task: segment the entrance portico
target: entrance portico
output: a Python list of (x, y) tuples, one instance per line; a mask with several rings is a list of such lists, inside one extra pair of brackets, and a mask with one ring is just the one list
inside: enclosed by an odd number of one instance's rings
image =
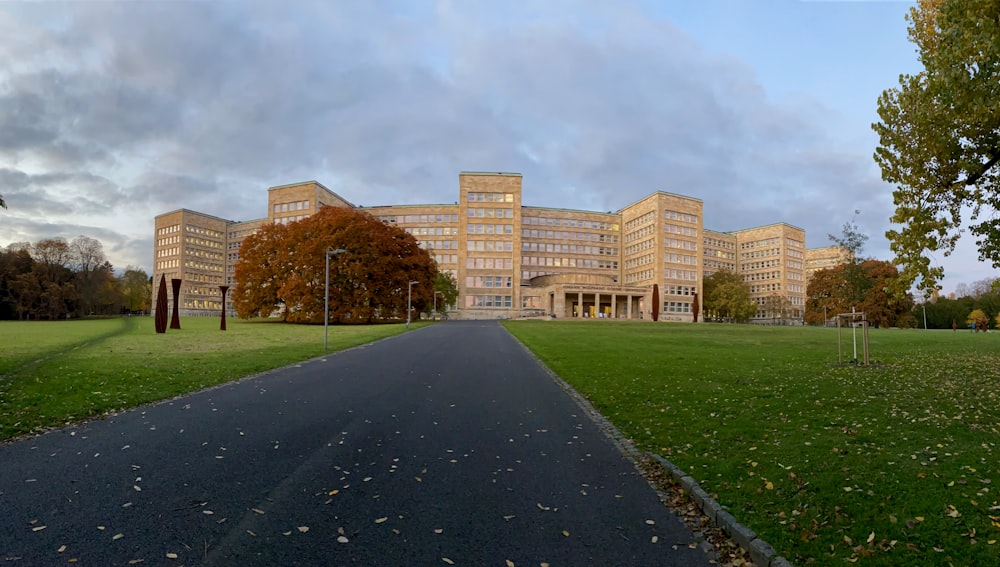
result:
[(529, 281), (532, 290), (538, 290), (544, 302), (544, 306), (548, 313), (558, 318), (599, 319), (641, 319), (643, 311), (649, 300), (650, 290), (644, 287), (626, 286), (618, 285), (612, 277), (589, 274), (560, 274), (535, 277)]

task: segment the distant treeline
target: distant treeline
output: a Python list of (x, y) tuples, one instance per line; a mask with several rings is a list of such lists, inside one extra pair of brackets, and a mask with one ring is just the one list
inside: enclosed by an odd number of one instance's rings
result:
[(145, 271), (129, 266), (117, 277), (113, 267), (107, 260), (100, 242), (92, 238), (81, 236), (69, 242), (61, 238), (42, 240), (36, 243), (13, 243), (0, 251), (0, 319), (33, 320), (53, 320), (87, 316), (103, 316), (148, 311), (150, 307), (151, 291), (150, 277)]

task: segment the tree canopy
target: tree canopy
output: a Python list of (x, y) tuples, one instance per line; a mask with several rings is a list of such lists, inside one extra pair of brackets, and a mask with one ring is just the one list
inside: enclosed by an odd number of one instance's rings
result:
[(940, 265), (932, 265), (931, 254), (941, 250), (946, 257), (953, 251), (963, 228), (963, 214), (969, 212), (970, 230), (977, 237), (980, 259), (1000, 268), (1000, 216), (993, 214), (1000, 209), (1000, 40), (1000, 0), (921, 0), (909, 11), (909, 40), (915, 44), (924, 70), (914, 75), (900, 75), (898, 88), (886, 89), (878, 100), (879, 122), (872, 125), (880, 140), (874, 156), (886, 181), (897, 184), (893, 194), (896, 208), (890, 220), (901, 227), (886, 232), (897, 265), (902, 266), (898, 296), (916, 281), (924, 291), (933, 291), (945, 273)]
[(345, 250), (330, 256), (329, 291), (330, 322), (367, 323), (380, 319), (405, 318), (410, 281), (419, 282), (412, 286), (412, 307), (420, 312), (431, 304), (437, 267), (429, 254), (419, 246), (413, 236), (398, 228), (381, 222), (365, 212), (343, 207), (324, 207), (314, 215), (286, 225), (269, 224), (244, 240), (235, 269), (233, 303), (239, 317), (267, 316), (279, 309), (283, 319), (288, 322), (323, 323), (325, 300), (327, 251)]
[[(122, 313), (126, 310), (149, 310), (149, 276), (137, 268), (131, 268), (121, 277), (115, 277), (113, 266), (106, 260), (101, 242), (82, 235), (70, 242), (60, 238), (45, 239), (35, 243), (14, 243), (0, 251), (0, 319), (62, 319), (68, 316), (109, 315)], [(126, 293), (133, 293), (132, 300), (126, 300)]]
[(703, 284), (703, 309), (705, 317), (736, 322), (746, 322), (757, 313), (757, 305), (751, 301), (749, 287), (738, 274), (725, 270), (713, 273), (706, 278)]
[(885, 327), (898, 325), (900, 316), (908, 315), (913, 306), (912, 297), (908, 294), (899, 299), (892, 294), (892, 289), (899, 277), (899, 272), (891, 263), (877, 260), (867, 260), (856, 265), (856, 269), (852, 271), (852, 264), (848, 263), (815, 272), (808, 283), (805, 320), (809, 324), (821, 324), (840, 313), (849, 313), (853, 310), (866, 313), (866, 318), (873, 327)]

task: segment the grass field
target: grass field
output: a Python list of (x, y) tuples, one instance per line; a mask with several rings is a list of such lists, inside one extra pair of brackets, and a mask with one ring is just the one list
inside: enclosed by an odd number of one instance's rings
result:
[[(0, 363), (0, 440), (192, 391), (322, 355), (324, 336), (323, 326), (284, 325), (278, 322), (229, 320), (226, 332), (220, 332), (218, 318), (181, 318), (181, 328), (157, 336), (151, 316), (62, 322), (0, 322), (0, 344), (4, 345)], [(329, 326), (330, 351), (339, 350), (404, 332), (404, 324), (369, 326)]]
[(1000, 377), (1000, 334), (942, 331), (871, 330), (872, 367), (838, 365), (837, 329), (614, 322), (507, 322), (507, 328), (582, 394), (640, 448), (663, 455), (698, 480), (703, 488), (796, 565), (1000, 565)]

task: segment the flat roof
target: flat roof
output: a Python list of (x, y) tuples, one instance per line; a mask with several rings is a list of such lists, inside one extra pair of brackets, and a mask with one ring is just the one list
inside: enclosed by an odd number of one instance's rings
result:
[(353, 208), (357, 208), (357, 206), (325, 186), (321, 183), (315, 180), (310, 180), (294, 183), (292, 183), (269, 187), (267, 191), (292, 187), (314, 184), (329, 194), (346, 203)]
[(579, 209), (573, 209), (553, 207), (546, 207), (527, 205), (522, 205), (522, 209), (534, 209), (548, 211), (555, 211), (577, 213), (591, 214), (608, 216), (609, 215), (617, 217), (621, 215), (618, 213), (607, 211), (609, 212), (594, 211)]
[(218, 217), (217, 216), (185, 208), (180, 208), (167, 212), (159, 214), (154, 216), (154, 219), (164, 216), (171, 215), (179, 212), (184, 213), (188, 213), (195, 214), (200, 216), (207, 217), (223, 222), (228, 223), (233, 223), (239, 221), (235, 221)]
[(619, 214), (626, 209), (651, 198), (660, 195), (675, 197), (683, 199), (695, 201), (703, 203), (703, 200), (699, 198), (683, 195), (673, 193), (660, 190), (649, 194), (617, 210)]
[(461, 171), (458, 175), (488, 175), (511, 176), (522, 177), (522, 173), (506, 172), (494, 172), (472, 171)]

